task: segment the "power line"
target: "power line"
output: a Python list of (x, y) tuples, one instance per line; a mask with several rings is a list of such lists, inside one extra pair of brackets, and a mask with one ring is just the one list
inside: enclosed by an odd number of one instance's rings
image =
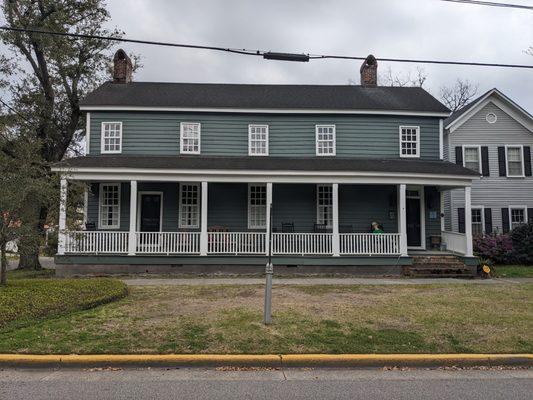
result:
[(529, 10), (533, 10), (533, 6), (529, 6), (525, 5), (517, 4), (501, 3), (489, 1), (469, 0), (439, 0), (441, 1), (459, 3), (486, 6), (498, 7), (509, 8), (513, 8)]
[[(93, 35), (61, 32), (46, 31), (28, 28), (18, 28), (1, 26), (0, 29), (8, 31), (42, 34), (83, 39), (95, 39), (128, 43), (195, 49), (225, 52), (251, 56), (257, 56), (269, 59), (283, 59), (289, 61), (304, 61), (322, 59), (366, 60), (367, 56), (334, 55), (320, 54), (314, 54), (276, 53), (268, 51), (231, 48), (223, 47), (165, 42), (134, 39), (120, 38), (108, 36)], [(380, 57), (378, 61), (406, 63), (473, 66), (486, 67), (517, 68), (526, 69), (533, 69), (533, 65), (478, 62), (456, 61), (421, 59), (384, 58)]]

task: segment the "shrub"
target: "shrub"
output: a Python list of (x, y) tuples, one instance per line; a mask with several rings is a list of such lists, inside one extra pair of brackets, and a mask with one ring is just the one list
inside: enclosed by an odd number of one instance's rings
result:
[(533, 264), (533, 223), (529, 223), (517, 227), (511, 232), (511, 236), (513, 248), (514, 257), (518, 263), (523, 264)]
[(513, 242), (509, 234), (502, 234), (500, 235), (494, 235), (476, 236), (473, 240), (473, 248), (476, 255), (482, 258), (490, 260), (497, 264), (509, 264), (514, 262), (515, 256), (513, 249)]

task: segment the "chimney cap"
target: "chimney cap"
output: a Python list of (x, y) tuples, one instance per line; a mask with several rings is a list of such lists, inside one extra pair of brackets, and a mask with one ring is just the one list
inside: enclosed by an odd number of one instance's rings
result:
[(360, 71), (364, 70), (363, 69), (363, 68), (370, 67), (377, 67), (377, 60), (375, 56), (371, 54), (369, 54), (364, 61), (361, 66)]

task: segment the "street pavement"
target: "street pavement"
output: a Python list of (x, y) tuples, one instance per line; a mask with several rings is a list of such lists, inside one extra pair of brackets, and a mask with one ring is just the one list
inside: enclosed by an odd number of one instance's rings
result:
[(266, 399), (270, 400), (285, 399), (334, 399), (367, 400), (384, 399), (388, 400), (417, 399), (435, 400), (440, 399), (480, 400), (505, 399), (531, 399), (533, 392), (533, 369), (489, 370), (461, 370), (439, 369), (434, 370), (330, 369), (256, 369), (252, 370), (189, 368), (175, 369), (147, 368), (143, 369), (8, 369), (0, 370), (0, 399), (12, 400), (27, 399), (67, 399), (71, 400), (108, 399), (156, 399), (160, 400), (171, 399)]

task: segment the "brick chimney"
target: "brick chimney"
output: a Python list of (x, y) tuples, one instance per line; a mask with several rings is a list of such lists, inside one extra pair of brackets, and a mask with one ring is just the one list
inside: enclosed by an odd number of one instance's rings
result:
[(360, 82), (362, 86), (367, 87), (373, 87), (377, 86), (377, 67), (378, 65), (377, 60), (374, 56), (369, 54), (361, 66), (360, 71)]
[(129, 57), (123, 49), (119, 49), (115, 54), (113, 60), (114, 64), (113, 73), (113, 83), (128, 83), (132, 81), (132, 73), (133, 71), (131, 59)]

